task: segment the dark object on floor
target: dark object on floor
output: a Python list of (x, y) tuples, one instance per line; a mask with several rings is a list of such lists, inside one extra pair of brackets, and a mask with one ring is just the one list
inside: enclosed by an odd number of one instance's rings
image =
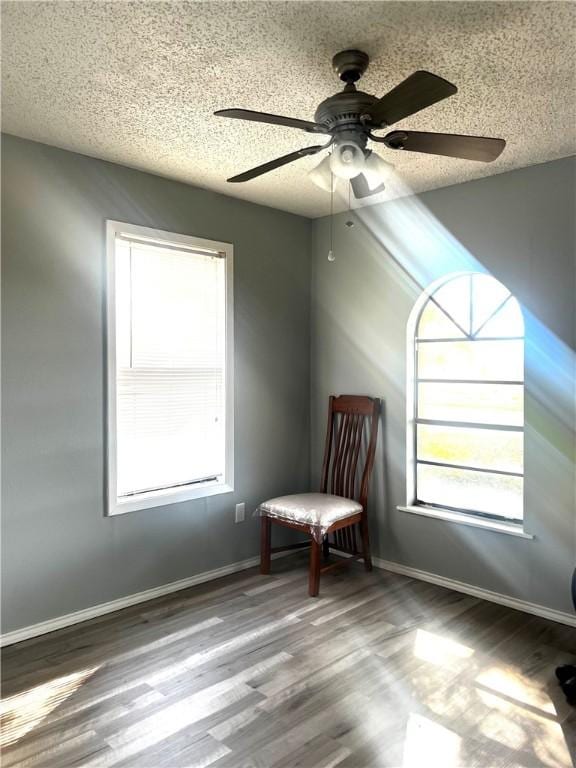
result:
[(570, 665), (566, 665), (556, 668), (556, 676), (568, 702), (573, 705), (576, 705), (576, 666)]
[[(563, 665), (555, 669), (556, 676), (568, 702), (573, 705), (576, 705), (576, 666), (572, 665)], [(572, 582), (572, 598), (575, 609), (576, 607), (576, 568), (573, 573)]]

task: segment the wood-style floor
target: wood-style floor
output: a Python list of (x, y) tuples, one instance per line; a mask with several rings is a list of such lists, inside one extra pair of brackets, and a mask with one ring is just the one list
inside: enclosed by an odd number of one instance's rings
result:
[(307, 598), (305, 561), (300, 555), (273, 562), (273, 576), (262, 577), (253, 570), (215, 581), (4, 649), (3, 663), (4, 726), (2, 768), (94, 766), (257, 768), (401, 766), (405, 768), (505, 767), (556, 768), (571, 766), (576, 747), (576, 710), (567, 705), (554, 679), (555, 665), (575, 661), (576, 630), (431, 585), (380, 571), (366, 574), (360, 565), (324, 576), (319, 599)]

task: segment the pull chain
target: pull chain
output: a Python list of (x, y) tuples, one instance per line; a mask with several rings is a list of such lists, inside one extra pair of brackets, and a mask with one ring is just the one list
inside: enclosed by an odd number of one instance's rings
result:
[(330, 247), (327, 258), (329, 262), (334, 262), (336, 257), (335, 256), (333, 248), (333, 239), (334, 217), (333, 203), (334, 199), (334, 176), (335, 175), (331, 174), (330, 201)]
[[(348, 212), (350, 216), (352, 215), (351, 208), (351, 181), (349, 181), (348, 184)], [(346, 227), (350, 228), (354, 226), (354, 222), (351, 217), (345, 223)]]

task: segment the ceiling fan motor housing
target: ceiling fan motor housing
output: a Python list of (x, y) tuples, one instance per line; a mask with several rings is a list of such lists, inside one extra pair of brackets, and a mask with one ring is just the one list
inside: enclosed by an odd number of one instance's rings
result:
[(326, 126), (334, 135), (342, 130), (355, 130), (367, 136), (371, 126), (367, 125), (363, 118), (368, 115), (371, 107), (378, 99), (374, 96), (358, 90), (352, 85), (347, 85), (344, 91), (338, 93), (321, 102), (315, 113), (315, 121)]
[(353, 141), (365, 148), (370, 128), (370, 108), (379, 100), (374, 96), (362, 91), (357, 90), (355, 84), (365, 72), (369, 62), (369, 56), (361, 50), (349, 49), (337, 53), (333, 58), (332, 62), (333, 68), (342, 81), (346, 83), (344, 90), (324, 100), (318, 107), (315, 114), (315, 121), (325, 126), (339, 143), (344, 140)]

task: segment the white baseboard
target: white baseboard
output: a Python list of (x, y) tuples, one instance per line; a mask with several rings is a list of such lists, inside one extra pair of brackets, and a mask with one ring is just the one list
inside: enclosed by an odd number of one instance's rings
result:
[[(19, 642), (119, 610), (140, 603), (144, 602), (205, 582), (217, 579), (258, 565), (260, 561), (259, 555), (251, 558), (212, 570), (197, 574), (184, 579), (166, 584), (100, 604), (3, 634), (0, 638), (0, 646), (7, 646)], [(273, 559), (290, 554), (288, 551), (272, 554)]]
[[(163, 585), (97, 605), (3, 634), (0, 638), (0, 646), (6, 646), (38, 636), (97, 617), (205, 582), (214, 580), (259, 565), (259, 556), (251, 558)], [(373, 562), (376, 567), (416, 579), (425, 581), (492, 602), (571, 626), (576, 626), (576, 616), (560, 611), (524, 601), (394, 562), (373, 557)], [(292, 552), (282, 552), (271, 555), (274, 559), (292, 554)]]
[(572, 614), (525, 601), (458, 581), (394, 562), (373, 557), (373, 564), (378, 568), (409, 577), (438, 585), (459, 592), (463, 593), (547, 619), (570, 626), (576, 627), (576, 616)]

